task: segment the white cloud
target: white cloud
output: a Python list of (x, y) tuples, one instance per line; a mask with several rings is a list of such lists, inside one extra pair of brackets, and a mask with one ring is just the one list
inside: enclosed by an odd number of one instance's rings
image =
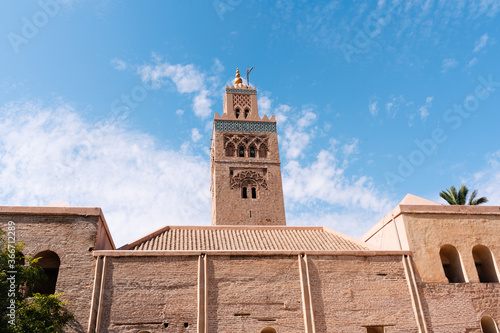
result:
[(426, 100), (425, 105), (421, 106), (419, 109), (419, 113), (422, 120), (425, 120), (429, 115), (429, 108), (432, 106), (433, 96), (429, 96), (431, 97), (427, 97)]
[(176, 109), (176, 113), (178, 116), (182, 116), (184, 114), (184, 110), (180, 109), (178, 109), (177, 111)]
[(394, 96), (390, 96), (390, 101), (385, 104), (386, 111), (388, 118), (395, 118), (395, 117), (399, 110), (400, 106), (404, 105), (405, 101), (405, 98), (401, 95), (396, 97)]
[(470, 60), (466, 67), (469, 68), (475, 65), (476, 63), (477, 65), (478, 60), (475, 56), (474, 58)]
[(451, 69), (455, 68), (458, 64), (458, 62), (456, 59), (452, 58), (446, 58), (443, 60), (441, 72), (444, 73)]
[(487, 33), (486, 33), (480, 37), (480, 39), (475, 42), (475, 46), (473, 52), (476, 53), (478, 52), (485, 47), (489, 38)]
[(151, 82), (154, 87), (158, 88), (168, 83), (168, 81), (172, 81), (175, 85), (179, 93), (191, 93), (196, 92), (202, 89), (205, 75), (195, 69), (194, 65), (190, 64), (188, 65), (173, 65), (166, 63), (150, 66), (152, 65), (146, 65), (139, 67), (138, 72), (143, 82)]
[(191, 132), (191, 135), (192, 141), (196, 143), (197, 142), (203, 137), (200, 133), (198, 129), (197, 128), (193, 128)]
[[(310, 107), (307, 107), (300, 113), (298, 118), (296, 117), (292, 120), (285, 120), (279, 124), (283, 129), (284, 136), (280, 138), (281, 140), (280, 145), (285, 153), (285, 157), (289, 159), (296, 159), (303, 156), (303, 152), (310, 143), (311, 140), (314, 135), (314, 129), (308, 129), (315, 121), (317, 117)], [(290, 107), (281, 106), (281, 110), (285, 110)]]
[[(197, 70), (193, 64), (183, 65), (178, 64), (174, 65), (166, 63), (158, 63), (154, 65), (144, 65), (139, 67), (138, 73), (144, 83), (151, 83), (154, 88), (158, 89), (163, 86), (167, 86), (173, 83), (177, 91), (182, 94), (193, 94), (193, 112), (199, 117), (203, 119), (207, 118), (212, 112), (211, 107), (213, 103), (211, 97), (216, 94), (211, 88), (218, 79), (214, 76), (208, 77), (203, 73)], [(217, 67), (223, 66), (217, 58), (216, 63)], [(211, 87), (208, 87), (209, 83)], [(159, 61), (160, 59), (155, 60)]]
[(213, 103), (213, 101), (208, 97), (209, 93), (208, 90), (203, 89), (194, 97), (193, 102), (193, 110), (195, 114), (196, 115), (203, 119), (207, 118), (208, 116), (212, 114), (212, 110), (211, 107)]
[(72, 206), (97, 206), (102, 208), (117, 245), (129, 242), (167, 224), (209, 224), (210, 218), (209, 165), (205, 158), (167, 148), (161, 149), (156, 146), (154, 138), (146, 134), (128, 131), (120, 121), (115, 120), (94, 124), (86, 122), (67, 103), (46, 107), (37, 102), (27, 102), (8, 103), (0, 108), (0, 188), (0, 198), (3, 205), (30, 205), (41, 206), (62, 201)]
[(474, 185), (469, 187), (470, 190), (477, 189), (479, 197), (485, 196), (489, 199), (487, 205), (491, 205), (500, 206), (500, 191), (498, 190), (500, 187), (500, 150), (495, 152), (487, 155), (486, 157), (488, 164), (486, 168), (474, 174), (470, 180), (466, 180), (465, 183), (469, 184), (469, 181)]
[(125, 70), (127, 67), (127, 63), (121, 59), (115, 58), (110, 61), (114, 69), (121, 71)]
[(299, 129), (300, 130), (310, 126), (315, 121), (317, 117), (316, 114), (311, 111), (311, 109), (308, 109), (303, 111), (303, 116), (297, 121), (297, 125)]
[(260, 93), (259, 92), (258, 103), (259, 114), (262, 118), (262, 116), (267, 115), (269, 118), (270, 116), (272, 102), (270, 97), (268, 93), (264, 92)]
[[(376, 189), (370, 178), (362, 176), (348, 176), (348, 166), (357, 159), (356, 155), (359, 154), (359, 140), (355, 138), (348, 140), (329, 139), (330, 148), (321, 150), (313, 159), (298, 159), (299, 157), (308, 156), (312, 141), (316, 134), (315, 124), (318, 117), (311, 107), (303, 109), (301, 113), (293, 112), (280, 126), (281, 131), (280, 142), (282, 153), (282, 161), (283, 189), (287, 211), (287, 225), (325, 225), (352, 234), (359, 236), (380, 218), (391, 209), (394, 203)], [(283, 113), (289, 112), (292, 108), (284, 105), (280, 108)], [(346, 227), (346, 221), (351, 222)]]
[(214, 63), (211, 70), (215, 73), (219, 73), (223, 72), (225, 68), (224, 67), (220, 60), (217, 58), (215, 58), (214, 61)]
[(292, 205), (304, 205), (319, 202), (346, 208), (354, 208), (381, 213), (388, 210), (391, 202), (378, 193), (369, 178), (363, 176), (355, 179), (350, 179), (344, 173), (346, 170), (338, 166), (338, 161), (334, 156), (332, 152), (325, 150), (321, 150), (313, 163), (306, 165), (302, 165), (297, 161), (289, 161), (284, 167), (283, 187), (286, 198), (290, 201)]
[(359, 140), (357, 139), (353, 139), (351, 143), (347, 143), (342, 146), (342, 150), (343, 154), (347, 156), (359, 153), (359, 147), (358, 149)]
[(279, 125), (285, 122), (287, 119), (288, 118), (286, 114), (291, 110), (291, 107), (289, 105), (281, 104), (276, 108), (275, 112), (275, 116), (277, 121)]
[(378, 114), (378, 110), (377, 101), (371, 103), (369, 103), (368, 107), (370, 114), (374, 117)]

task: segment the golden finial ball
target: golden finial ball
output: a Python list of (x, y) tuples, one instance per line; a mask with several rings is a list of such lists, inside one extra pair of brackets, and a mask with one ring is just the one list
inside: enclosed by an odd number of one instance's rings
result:
[(235, 81), (234, 79), (235, 84), (239, 84), (242, 83), (242, 80), (240, 76), (239, 69), (237, 68), (236, 72), (236, 76)]

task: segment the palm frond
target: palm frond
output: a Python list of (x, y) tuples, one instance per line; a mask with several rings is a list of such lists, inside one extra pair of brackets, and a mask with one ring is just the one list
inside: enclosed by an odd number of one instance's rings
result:
[(482, 198), (479, 198), (471, 202), (469, 202), (469, 205), (479, 205), (485, 203), (489, 202), (487, 201), (489, 200), (485, 197), (480, 197)]
[(452, 205), (456, 204), (452, 195), (450, 195), (450, 193), (446, 191), (441, 191), (440, 193), (440, 197), (444, 199), (444, 200), (448, 202), (448, 204)]
[(460, 188), (458, 193), (457, 204), (460, 205), (464, 205), (466, 204), (466, 200), (468, 192), (468, 189), (463, 183)]
[(439, 196), (446, 201), (451, 205), (479, 205), (488, 202), (488, 199), (485, 197), (483, 197), (476, 199), (477, 195), (477, 190), (474, 190), (471, 195), (468, 201), (467, 198), (469, 189), (463, 183), (460, 187), (458, 193), (454, 186), (450, 186), (449, 190), (441, 191)]

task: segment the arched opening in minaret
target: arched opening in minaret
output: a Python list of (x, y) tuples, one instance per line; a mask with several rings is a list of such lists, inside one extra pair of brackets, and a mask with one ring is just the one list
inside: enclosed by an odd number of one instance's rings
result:
[(460, 255), (456, 248), (453, 246), (448, 244), (441, 247), (440, 251), (440, 255), (444, 272), (450, 284), (451, 283), (461, 283), (465, 282)]
[(249, 114), (250, 110), (249, 112), (249, 109), (245, 109), (244, 113), (245, 111), (245, 118), (247, 118)]
[(243, 146), (239, 146), (238, 151), (238, 156), (240, 157), (244, 157), (245, 155), (245, 150)]
[(259, 157), (262, 158), (267, 158), (267, 148), (265, 144), (261, 144), (261, 146), (259, 148)]
[(226, 156), (229, 157), (234, 157), (235, 148), (233, 144), (231, 143), (229, 143), (226, 148)]
[(242, 198), (245, 199), (248, 197), (247, 194), (247, 187), (243, 187), (242, 190)]
[(491, 251), (486, 246), (482, 245), (477, 245), (473, 247), (472, 252), (476, 268), (480, 282), (485, 283), (495, 283), (499, 282), (494, 262)]
[(252, 145), (251, 147), (250, 145), (249, 152), (249, 157), (254, 158), (256, 157), (256, 147)]
[(236, 108), (235, 113), (236, 118), (239, 118), (240, 114), (240, 109), (238, 108)]
[(252, 187), (251, 192), (253, 200), (254, 199), (258, 198), (257, 197), (257, 192), (255, 187)]

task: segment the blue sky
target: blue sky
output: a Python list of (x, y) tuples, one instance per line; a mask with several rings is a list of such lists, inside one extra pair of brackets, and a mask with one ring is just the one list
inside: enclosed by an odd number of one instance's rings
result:
[(122, 245), (166, 224), (205, 225), (210, 223), (209, 152), (213, 113), (221, 112), (224, 87), (233, 81), (235, 70), (254, 66), (249, 82), (258, 89), (260, 114), (277, 115), (287, 221), (288, 225), (325, 225), (357, 238), (409, 193), (442, 203), (439, 191), (465, 183), (490, 199), (490, 205), (500, 205), (500, 154), (498, 128), (500, 117), (499, 15), (500, 0), (443, 1), (252, 1), (232, 0), (198, 1), (114, 1), (44, 0), (27, 2), (4, 2), (0, 14), (0, 205), (47, 205), (61, 201), (73, 206), (101, 206), (117, 244)]

